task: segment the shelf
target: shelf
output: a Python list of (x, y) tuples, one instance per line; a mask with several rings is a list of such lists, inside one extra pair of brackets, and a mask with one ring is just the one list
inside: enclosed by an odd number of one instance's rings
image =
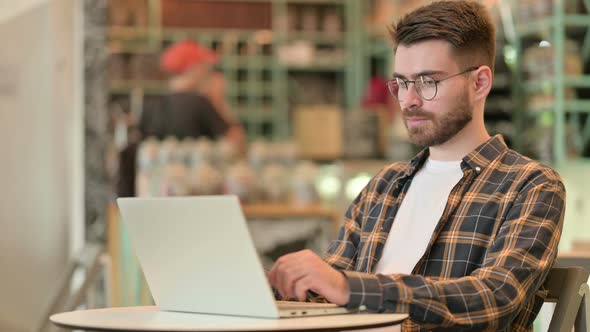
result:
[(114, 37), (123, 37), (127, 38), (148, 37), (152, 34), (157, 32), (155, 29), (147, 27), (131, 26), (108, 26), (107, 33), (109, 38)]
[(512, 115), (509, 113), (496, 111), (488, 109), (487, 108), (484, 114), (484, 119), (491, 121), (501, 121), (501, 120), (509, 122), (512, 120)]
[(126, 43), (125, 44), (115, 45), (112, 44), (108, 46), (109, 54), (115, 55), (116, 54), (158, 54), (162, 49), (158, 47), (154, 47), (147, 45), (130, 45)]
[(391, 44), (384, 40), (372, 40), (374, 41), (369, 41), (366, 47), (367, 49), (367, 53), (371, 55), (381, 55), (392, 56), (393, 54), (393, 49)]
[(321, 62), (317, 62), (305, 65), (287, 64), (282, 64), (285, 68), (291, 71), (301, 71), (306, 72), (304, 71), (319, 72), (341, 72), (347, 69), (344, 62), (340, 62), (336, 61), (331, 63), (327, 62)]
[[(565, 101), (564, 106), (565, 111), (569, 113), (590, 113), (590, 100), (571, 100), (569, 101)], [(553, 112), (554, 110), (553, 105), (555, 104), (551, 103), (550, 104), (537, 106), (528, 108), (528, 114), (534, 115), (535, 113), (540, 115), (546, 113)]]
[[(170, 92), (169, 91), (166, 82), (155, 81), (151, 82), (147, 81), (122, 81), (118, 80), (109, 82), (109, 89), (111, 94), (131, 94), (135, 90), (141, 91), (145, 94), (158, 95), (164, 95)], [(272, 86), (266, 85), (253, 85), (249, 87), (245, 84), (241, 84), (237, 89), (227, 89), (226, 93), (229, 98), (236, 98), (240, 96), (252, 96), (257, 97), (270, 96), (272, 93)]]
[(565, 82), (564, 82), (567, 87), (582, 88), (590, 88), (590, 75), (584, 75), (582, 76), (566, 76), (565, 78)]
[(167, 94), (169, 91), (166, 81), (157, 81), (135, 80), (111, 80), (109, 83), (109, 89), (111, 94), (130, 94), (134, 90), (140, 90), (144, 93), (151, 94)]
[(228, 97), (236, 98), (240, 96), (257, 96), (255, 97), (271, 96), (273, 92), (273, 87), (271, 82), (265, 82), (252, 83), (250, 82), (242, 82), (233, 84), (226, 89)]
[(343, 4), (346, 0), (278, 0), (278, 1), (290, 4), (300, 4), (319, 5), (339, 5)]
[(330, 221), (335, 220), (338, 216), (337, 210), (324, 207), (318, 204), (303, 205), (285, 204), (245, 204), (241, 206), (247, 219), (270, 219), (293, 218), (324, 218)]
[(211, 36), (225, 36), (229, 35), (235, 38), (242, 39), (249, 39), (253, 37), (256, 33), (263, 31), (268, 31), (263, 29), (219, 29), (197, 28), (185, 28), (163, 27), (161, 31), (162, 31), (162, 38), (174, 38), (179, 36), (177, 35), (191, 35), (195, 36), (202, 35), (207, 36), (207, 39), (215, 39)]
[(513, 108), (514, 104), (514, 103), (511, 97), (501, 97), (489, 96), (486, 102), (486, 103), (485, 107), (486, 111), (490, 109), (495, 110), (509, 110)]
[(223, 56), (223, 54), (218, 65), (218, 66), (222, 68), (235, 69), (270, 69), (273, 65), (275, 60), (272, 56), (258, 55), (254, 56), (250, 55), (229, 55)]
[(551, 81), (528, 81), (524, 83), (524, 88), (527, 93), (543, 93), (543, 92), (547, 93), (551, 92), (551, 91), (553, 87), (553, 82)]
[(318, 44), (327, 44), (340, 46), (345, 44), (345, 31), (337, 34), (332, 34), (321, 32), (314, 32), (292, 31), (288, 31), (285, 35), (287, 41), (295, 41), (300, 40), (311, 41)]
[[(526, 23), (517, 25), (517, 31), (521, 36), (528, 35), (539, 32), (545, 32), (553, 28), (555, 20), (552, 17), (546, 18), (536, 19)], [(565, 15), (563, 23), (567, 27), (590, 27), (590, 15), (579, 15)]]
[(590, 113), (590, 100), (574, 100), (570, 101), (566, 101), (565, 104), (565, 109), (567, 112), (574, 113)]
[(366, 35), (370, 38), (373, 38), (383, 40), (388, 40), (389, 38), (389, 25), (377, 25), (373, 23), (369, 23), (371, 24), (365, 25), (364, 31)]
[(154, 30), (147, 27), (120, 25), (119, 26), (115, 25), (110, 25), (107, 29), (109, 35), (127, 35), (125, 36), (134, 35), (146, 35), (154, 31)]
[[(272, 1), (274, 0), (226, 0), (224, 1), (231, 2), (252, 2), (254, 3), (258, 2), (267, 3)], [(216, 2), (220, 0), (200, 0), (198, 1), (205, 2)], [(273, 1), (277, 1), (279, 0), (275, 0)], [(282, 0), (280, 1), (285, 1), (283, 0)]]
[(498, 73), (494, 75), (493, 83), (492, 87), (496, 89), (501, 88), (510, 88), (511, 84), (511, 78), (509, 74), (507, 73)]
[(259, 107), (253, 107), (249, 111), (247, 106), (239, 107), (241, 106), (235, 106), (235, 113), (240, 120), (245, 123), (255, 123), (272, 122), (273, 118), (273, 113), (269, 110), (262, 109)]
[[(554, 86), (554, 81), (547, 80), (545, 81), (528, 81), (524, 83), (525, 89), (528, 93), (545, 92), (551, 92)], [(590, 75), (583, 75), (581, 76), (566, 76), (564, 79), (564, 86), (571, 88), (590, 88)]]
[[(153, 94), (165, 94), (169, 92), (166, 81), (151, 81), (131, 80), (127, 81), (119, 80), (112, 80), (109, 84), (110, 93), (115, 94), (130, 94), (134, 89), (143, 90), (144, 93)], [(236, 86), (227, 89), (226, 93), (229, 98), (236, 98), (240, 96), (253, 96), (258, 97), (271, 96), (273, 92), (273, 88), (271, 83), (266, 84), (262, 83), (255, 84), (249, 83), (240, 83)]]
[[(165, 28), (161, 30), (161, 35), (164, 40), (178, 40), (188, 38), (194, 38), (206, 44), (212, 41), (221, 41), (225, 38), (236, 39), (231, 42), (245, 42), (256, 43), (256, 36), (260, 33), (270, 33), (272, 36), (272, 32), (267, 30), (247, 30), (225, 29), (175, 28)], [(291, 32), (286, 32), (284, 36), (287, 41), (305, 40), (320, 44), (325, 44), (342, 46), (346, 43), (345, 38), (346, 32), (341, 32), (337, 34), (333, 34), (322, 32), (314, 32), (295, 31)], [(136, 27), (109, 27), (109, 37), (129, 39), (134, 38), (148, 38), (158, 35), (159, 31), (152, 29)]]
[[(145, 54), (159, 55), (168, 46), (177, 41), (191, 39), (218, 52), (219, 61), (214, 67), (225, 75), (226, 83), (226, 99), (237, 116), (253, 128), (248, 137), (263, 131), (274, 139), (284, 139), (290, 135), (289, 110), (289, 75), (309, 75), (322, 79), (336, 77), (335, 83), (342, 92), (344, 108), (358, 104), (363, 74), (368, 71), (363, 44), (363, 8), (357, 0), (246, 0), (271, 4), (273, 13), (286, 19), (292, 7), (302, 8), (308, 5), (317, 9), (335, 11), (341, 19), (341, 31), (335, 32), (325, 31), (319, 27), (317, 31), (304, 31), (300, 29), (290, 31), (278, 22), (264, 29), (235, 29), (183, 27), (172, 24), (163, 25), (161, 5), (166, 0), (149, 0), (147, 4), (149, 12), (148, 26), (111, 26), (106, 29), (110, 54), (124, 54), (120, 60), (130, 73), (135, 64), (134, 55)], [(166, 81), (145, 81), (131, 79), (108, 82), (111, 96), (166, 95), (169, 91)], [(315, 56), (303, 65), (282, 63), (279, 50), (297, 40), (303, 40), (316, 49)], [(380, 52), (392, 53), (390, 49), (383, 47)], [(145, 62), (153, 60), (150, 56)], [(204, 0), (214, 2), (220, 0)], [(244, 0), (229, 0), (239, 2)]]
[[(577, 97), (571, 94), (573, 89), (590, 88), (590, 75), (568, 75), (562, 72), (551, 72), (549, 76), (533, 80), (529, 79), (525, 81), (518, 79), (525, 72), (520, 60), (516, 62), (517, 77), (516, 82), (522, 84), (522, 93), (518, 90), (515, 95), (517, 105), (526, 104), (526, 112), (516, 112), (515, 131), (519, 137), (515, 147), (521, 150), (525, 149), (526, 135), (521, 132), (531, 125), (531, 120), (539, 121), (541, 126), (552, 129), (552, 137), (545, 143), (543, 149), (550, 150), (551, 160), (546, 161), (559, 164), (569, 159), (568, 146), (570, 139), (570, 134), (577, 136), (575, 140), (583, 144), (582, 148), (587, 148), (590, 141), (590, 121), (586, 121), (586, 125), (582, 125), (580, 114), (590, 114), (590, 99)], [(567, 6), (561, 1), (548, 1), (555, 4), (552, 12), (541, 17), (520, 20), (515, 26), (516, 36), (512, 43), (513, 48), (521, 52), (530, 42), (539, 43), (539, 38), (549, 41), (552, 45), (546, 50), (550, 67), (563, 71), (568, 58), (563, 49), (567, 44), (569, 40), (583, 41), (581, 48), (581, 53), (586, 59), (590, 51), (590, 38), (580, 38), (582, 33), (586, 33), (590, 27), (590, 14), (569, 14)], [(569, 121), (580, 129), (580, 135), (569, 131), (568, 125)], [(526, 97), (533, 97), (527, 101)]]

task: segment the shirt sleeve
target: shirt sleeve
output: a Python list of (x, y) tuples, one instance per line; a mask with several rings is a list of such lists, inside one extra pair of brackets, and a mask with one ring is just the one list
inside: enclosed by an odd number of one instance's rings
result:
[[(395, 274), (391, 275), (371, 274), (349, 271), (344, 272), (349, 282), (351, 292), (348, 307), (354, 309), (364, 304), (369, 310), (381, 312), (398, 312), (409, 313), (410, 319), (425, 328), (440, 327), (474, 331), (497, 330), (507, 327), (521, 309), (541, 286), (554, 262), (561, 233), (565, 206), (565, 189), (559, 180), (543, 182), (527, 190), (522, 190), (516, 198), (488, 251), (482, 266), (469, 275), (461, 278), (446, 280), (433, 280), (424, 276)], [(346, 267), (350, 264), (349, 255), (354, 249), (357, 239), (356, 226), (352, 219), (344, 230), (345, 236), (332, 252), (342, 254), (343, 258), (331, 258), (332, 262), (339, 266)], [(352, 206), (352, 218), (359, 210), (356, 206)]]

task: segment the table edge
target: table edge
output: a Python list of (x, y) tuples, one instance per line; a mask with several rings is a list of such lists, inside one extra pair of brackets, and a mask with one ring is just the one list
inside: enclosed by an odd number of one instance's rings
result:
[[(85, 325), (75, 325), (54, 321), (53, 316), (68, 313), (67, 312), (52, 314), (49, 320), (52, 324), (58, 327), (73, 330), (77, 330), (81, 329), (89, 331), (106, 332), (141, 332), (145, 331), (150, 332), (172, 332), (176, 331), (181, 332), (258, 332), (262, 331), (265, 332), (308, 332), (349, 331), (369, 329), (380, 328), (390, 326), (400, 325), (405, 320), (409, 318), (409, 314), (399, 313), (386, 313), (391, 314), (400, 315), (401, 318), (392, 321), (360, 326), (341, 327), (313, 328), (291, 329), (261, 330), (233, 329), (224, 330), (197, 330), (193, 329), (163, 330), (158, 330), (152, 329), (148, 330), (128, 328), (124, 329), (98, 327)], [(89, 310), (101, 310), (97, 308), (98, 309), (86, 309)], [(104, 309), (115, 309), (113, 308), (101, 308)], [(318, 316), (308, 316), (311, 317), (320, 317)], [(291, 319), (289, 318), (280, 318), (283, 319)], [(379, 315), (379, 313), (375, 313), (375, 315)]]

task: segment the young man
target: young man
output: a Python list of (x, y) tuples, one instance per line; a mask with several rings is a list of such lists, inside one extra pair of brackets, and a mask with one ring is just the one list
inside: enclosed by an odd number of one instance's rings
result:
[(495, 28), (487, 10), (477, 2), (457, 1), (439, 1), (418, 9), (404, 17), (391, 29), (395, 48), (395, 76), (387, 85), (401, 106), (405, 124), (412, 142), (427, 147), (411, 161), (387, 166), (375, 176), (349, 207), (337, 239), (331, 245), (324, 260), (309, 251), (298, 252), (281, 257), (269, 274), (269, 282), (282, 296), (303, 299), (309, 289), (331, 302), (353, 308), (363, 305), (374, 312), (408, 312), (410, 319), (402, 324), (403, 331), (416, 331), (441, 328), (452, 330), (529, 331), (547, 292), (541, 287), (555, 259), (563, 222), (565, 191), (559, 176), (556, 172), (509, 149), (500, 136), (489, 137), (484, 125), (484, 104), (492, 85), (495, 50)]

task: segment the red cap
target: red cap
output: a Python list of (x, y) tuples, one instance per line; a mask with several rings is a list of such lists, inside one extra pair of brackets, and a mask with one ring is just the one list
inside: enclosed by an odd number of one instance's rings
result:
[(208, 49), (193, 41), (181, 41), (167, 48), (161, 57), (160, 62), (160, 66), (163, 71), (171, 73), (182, 73), (194, 65), (202, 63), (214, 64), (218, 61), (218, 57), (212, 50)]

